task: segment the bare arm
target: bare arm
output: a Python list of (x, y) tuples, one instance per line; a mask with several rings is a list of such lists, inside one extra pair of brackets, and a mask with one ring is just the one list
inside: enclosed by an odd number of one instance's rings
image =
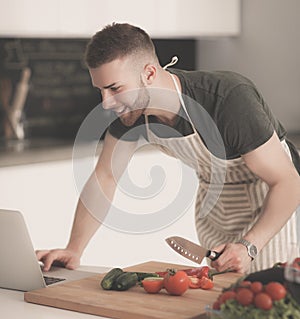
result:
[[(269, 190), (266, 198), (264, 202), (263, 211), (260, 217), (256, 223), (244, 237), (246, 239), (256, 245), (259, 251), (280, 231), (300, 203), (300, 178), (293, 164), (284, 150), (275, 132), (272, 137), (264, 144), (243, 156), (243, 158), (250, 170), (268, 184)], [(245, 272), (250, 265), (251, 260), (244, 246), (240, 244), (229, 244), (215, 248), (220, 251), (225, 248), (224, 252), (220, 258), (211, 265), (222, 271), (230, 266), (241, 272)]]
[(260, 251), (269, 241), (273, 237), (277, 234), (294, 212), (300, 203), (300, 178), (293, 164), (286, 153), (283, 149), (275, 132), (271, 139), (259, 148), (245, 155), (244, 159), (248, 167), (258, 176), (268, 184), (269, 190), (266, 198), (264, 202), (263, 212), (259, 220), (252, 228), (245, 237), (248, 240), (255, 244)]
[(62, 262), (67, 268), (73, 269), (78, 267), (80, 263), (80, 257), (88, 243), (101, 224), (109, 209), (113, 199), (118, 179), (119, 179), (126, 168), (128, 163), (136, 148), (136, 142), (124, 142), (116, 139), (107, 132), (104, 142), (103, 148), (94, 171), (86, 183), (78, 201), (73, 224), (69, 241), (66, 249), (58, 249), (37, 251), (37, 258), (43, 261), (45, 271), (49, 270), (54, 261)]

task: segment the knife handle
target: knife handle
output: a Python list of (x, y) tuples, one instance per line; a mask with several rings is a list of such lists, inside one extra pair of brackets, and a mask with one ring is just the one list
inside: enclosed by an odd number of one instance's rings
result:
[(213, 261), (215, 261), (222, 253), (223, 252), (219, 252), (208, 250), (206, 256), (207, 257)]

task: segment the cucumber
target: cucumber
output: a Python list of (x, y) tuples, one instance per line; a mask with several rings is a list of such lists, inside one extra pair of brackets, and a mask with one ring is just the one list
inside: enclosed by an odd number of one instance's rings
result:
[(159, 277), (159, 275), (155, 273), (138, 272), (137, 272), (133, 272), (131, 273), (136, 273), (138, 278), (138, 281), (141, 281), (148, 277)]
[(138, 276), (136, 273), (130, 272), (124, 272), (118, 276), (115, 280), (112, 287), (113, 290), (123, 291), (128, 289), (134, 286), (138, 283)]
[(116, 280), (120, 275), (124, 273), (122, 269), (120, 268), (113, 268), (105, 275), (100, 284), (103, 289), (106, 290), (111, 290)]

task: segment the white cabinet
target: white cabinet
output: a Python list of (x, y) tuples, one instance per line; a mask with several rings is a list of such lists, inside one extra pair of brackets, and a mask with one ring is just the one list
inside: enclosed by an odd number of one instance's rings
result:
[(73, 179), (71, 161), (60, 161), (58, 162), (53, 162), (5, 167), (0, 167), (0, 208), (18, 210), (22, 212), (26, 220), (35, 248), (65, 245), (68, 238), (69, 231), (76, 202), (76, 190), (73, 184)]
[(146, 30), (152, 37), (190, 37), (213, 36), (228, 36), (237, 35), (240, 31), (240, 0), (163, 0), (149, 0), (145, 1), (137, 0), (117, 0), (113, 1), (95, 0), (78, 1), (66, 0), (56, 0), (48, 1), (28, 0), (24, 1), (14, 0), (6, 1), (0, 0), (0, 34), (4, 36), (36, 36), (89, 37), (106, 25), (115, 22), (128, 22), (139, 26)]
[(165, 1), (161, 1), (162, 7), (159, 11), (159, 18), (158, 25), (159, 27), (156, 31), (162, 30), (164, 36), (173, 37), (181, 36), (182, 37), (194, 37), (227, 36), (234, 36), (239, 34), (240, 30), (240, 0), (191, 0), (167, 0)]
[[(72, 224), (74, 211), (77, 203), (78, 193), (74, 181), (72, 160), (60, 161), (0, 168), (0, 208), (18, 210), (22, 212), (25, 218), (35, 249), (64, 247), (67, 242)], [(90, 242), (82, 258), (82, 264), (89, 265), (118, 266), (122, 267), (151, 260), (158, 260), (173, 263), (181, 263), (195, 265), (172, 251), (163, 240), (167, 237), (173, 235), (181, 235), (197, 242), (194, 220), (194, 203), (191, 199), (190, 204), (180, 218), (168, 226), (152, 232), (135, 234), (117, 231), (105, 226), (101, 227)], [(176, 185), (176, 180), (172, 175), (172, 171), (178, 170), (178, 161), (156, 151), (148, 151), (147, 156), (142, 151), (133, 156), (128, 172), (137, 185), (147, 185), (152, 168), (156, 165), (167, 168), (171, 175), (169, 182), (171, 186)], [(115, 206), (130, 210), (134, 213), (151, 210), (150, 204), (144, 205), (135, 204), (135, 202), (119, 192), (116, 196)], [(83, 158), (79, 160), (79, 164), (85, 166), (86, 162), (90, 162), (91, 158)], [(167, 189), (168, 185), (163, 184), (164, 189)], [(170, 195), (172, 190), (165, 192)], [(161, 197), (165, 197), (162, 190)], [(151, 203), (157, 205), (157, 201)]]
[(59, 8), (59, 0), (44, 1), (32, 0), (21, 1), (17, 0), (6, 1), (4, 0), (0, 0), (0, 31), (2, 36), (42, 36), (55, 35), (60, 33)]

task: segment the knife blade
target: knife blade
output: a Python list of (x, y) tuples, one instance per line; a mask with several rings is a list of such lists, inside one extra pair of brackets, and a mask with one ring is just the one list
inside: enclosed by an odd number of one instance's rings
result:
[(189, 240), (179, 236), (173, 236), (165, 239), (165, 240), (172, 249), (184, 257), (196, 263), (201, 264), (204, 257), (208, 257), (209, 258), (213, 261), (217, 259), (222, 253), (216, 252), (217, 251), (208, 250), (197, 244)]

